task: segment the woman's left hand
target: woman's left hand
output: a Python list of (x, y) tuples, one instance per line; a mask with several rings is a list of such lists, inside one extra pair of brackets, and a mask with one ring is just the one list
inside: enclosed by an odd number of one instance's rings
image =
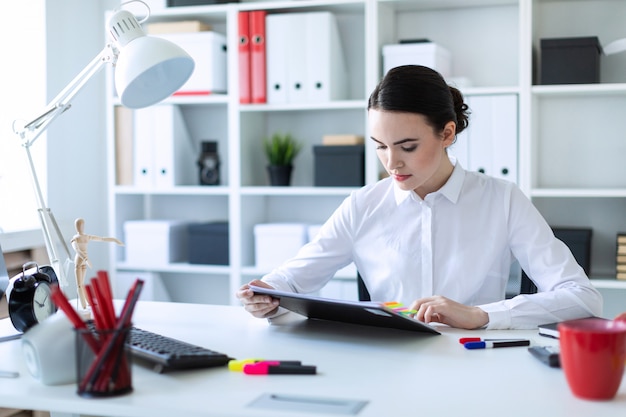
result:
[(434, 296), (415, 300), (409, 308), (418, 311), (412, 316), (415, 318), (426, 323), (436, 322), (445, 324), (455, 328), (472, 329), (480, 328), (488, 324), (489, 320), (488, 314), (480, 308), (468, 306), (459, 303), (442, 296)]

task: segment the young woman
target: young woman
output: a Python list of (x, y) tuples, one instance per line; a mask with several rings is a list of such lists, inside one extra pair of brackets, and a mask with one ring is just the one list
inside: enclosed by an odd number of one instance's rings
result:
[[(370, 95), (368, 106), (369, 131), (379, 158), (390, 177), (352, 192), (323, 226), (315, 239), (303, 247), (295, 257), (259, 280), (254, 280), (250, 284), (301, 293), (313, 292), (324, 286), (338, 270), (354, 261), (373, 301), (397, 301), (417, 311), (414, 318), (428, 323), (437, 322), (460, 328), (534, 328), (539, 324), (602, 314), (602, 300), (565, 244), (554, 237), (552, 230), (530, 201), (515, 184), (463, 169), (447, 152), (459, 133), (468, 126), (468, 107), (457, 89), (447, 85), (439, 73), (426, 67), (409, 65), (391, 69)], [(278, 313), (277, 301), (268, 296), (254, 295), (246, 284), (236, 292), (245, 309), (257, 317), (269, 317)], [(505, 299), (505, 292), (511, 265), (516, 259), (538, 288), (538, 293)]]

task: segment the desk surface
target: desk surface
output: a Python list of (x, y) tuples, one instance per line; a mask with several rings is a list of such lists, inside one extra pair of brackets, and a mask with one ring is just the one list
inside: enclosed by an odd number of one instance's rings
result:
[(326, 414), (310, 412), (280, 412), (248, 406), (263, 393), (322, 398), (328, 400), (364, 400), (369, 402), (356, 416), (362, 417), (399, 415), (444, 415), (517, 416), (540, 415), (569, 417), (598, 415), (605, 416), (622, 416), (626, 407), (626, 382), (622, 383), (618, 396), (611, 402), (580, 401), (571, 394), (561, 370), (547, 367), (530, 355), (525, 347), (467, 351), (458, 342), (458, 337), (471, 336), (530, 338), (534, 345), (556, 344), (558, 341), (539, 336), (536, 331), (464, 331), (440, 326), (443, 335), (433, 336), (409, 332), (306, 320), (282, 320), (281, 324), (253, 318), (240, 307), (144, 302), (138, 304), (133, 320), (137, 326), (219, 351), (236, 358), (261, 357), (271, 359), (298, 360), (318, 367), (318, 375), (276, 375), (254, 376), (230, 371), (225, 367), (161, 374), (137, 365), (133, 367), (133, 394), (107, 399), (85, 399), (77, 396), (75, 385), (46, 386), (33, 379), (25, 368), (20, 341), (0, 343), (0, 369), (20, 371), (17, 379), (0, 378), (0, 406), (54, 411), (60, 413), (118, 416), (198, 416), (319, 417)]

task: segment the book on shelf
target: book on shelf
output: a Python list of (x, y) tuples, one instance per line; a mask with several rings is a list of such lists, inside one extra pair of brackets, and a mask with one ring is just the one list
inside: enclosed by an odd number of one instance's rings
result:
[(616, 278), (620, 280), (626, 280), (626, 232), (618, 232), (616, 240)]
[(115, 135), (115, 165), (116, 185), (133, 185), (133, 162), (134, 158), (133, 151), (133, 110), (122, 106), (116, 106), (114, 111)]
[(210, 31), (212, 28), (210, 24), (196, 20), (183, 20), (185, 21), (151, 23), (146, 25), (147, 33), (152, 35), (156, 34), (173, 33), (184, 33), (197, 32)]
[(359, 145), (364, 143), (364, 138), (362, 135), (352, 134), (328, 134), (322, 136), (322, 144), (331, 146), (336, 145)]

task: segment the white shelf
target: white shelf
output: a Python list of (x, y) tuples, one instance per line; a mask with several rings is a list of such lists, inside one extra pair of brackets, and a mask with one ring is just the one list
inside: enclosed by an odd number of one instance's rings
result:
[(213, 275), (228, 275), (232, 272), (230, 266), (210, 265), (205, 265), (185, 263), (171, 263), (167, 265), (135, 265), (122, 262), (117, 262), (117, 270), (130, 271), (144, 271), (148, 270), (154, 272), (171, 273), (199, 274), (200, 275), (208, 274)]
[(559, 188), (536, 188), (531, 190), (531, 197), (546, 198), (626, 198), (626, 188), (606, 189), (591, 189)]
[(465, 96), (495, 95), (510, 94), (520, 94), (520, 88), (516, 86), (492, 87), (476, 87), (470, 86), (468, 87), (460, 87), (460, 89)]
[(271, 186), (265, 187), (260, 186), (258, 187), (242, 187), (240, 191), (242, 196), (347, 196), (352, 191), (357, 188), (352, 187), (294, 187), (296, 186), (282, 187)]
[[(188, 95), (172, 96), (166, 99), (161, 102), (163, 104), (190, 105), (224, 105), (228, 103), (229, 99), (228, 95), (222, 94), (213, 94), (209, 95)], [(121, 105), (120, 99), (116, 97), (111, 100), (111, 104), (116, 105)]]
[(590, 96), (611, 96), (615, 95), (619, 96), (626, 95), (626, 83), (607, 83), (605, 84), (600, 83), (596, 84), (549, 85), (536, 85), (532, 87), (532, 93), (537, 96), (542, 97), (560, 97), (577, 96), (581, 97)]
[(626, 290), (626, 280), (608, 279), (592, 279), (591, 281), (596, 288), (601, 289), (615, 289)]
[(277, 104), (245, 104), (240, 106), (240, 112), (288, 112), (300, 111), (321, 110), (343, 110), (341, 109), (361, 110), (365, 111), (367, 103), (363, 100), (344, 100), (327, 103), (299, 103)]
[(483, 7), (489, 7), (507, 5), (516, 5), (518, 0), (416, 0), (381, 0), (378, 2), (384, 5), (393, 7), (396, 11), (414, 11), (418, 10), (425, 11), (432, 10)]
[(161, 188), (157, 189), (147, 188), (143, 188), (132, 186), (115, 186), (114, 192), (119, 195), (144, 195), (148, 196), (153, 195), (204, 195), (210, 196), (211, 195), (224, 196), (229, 194), (231, 188), (224, 186), (179, 186), (168, 188)]

